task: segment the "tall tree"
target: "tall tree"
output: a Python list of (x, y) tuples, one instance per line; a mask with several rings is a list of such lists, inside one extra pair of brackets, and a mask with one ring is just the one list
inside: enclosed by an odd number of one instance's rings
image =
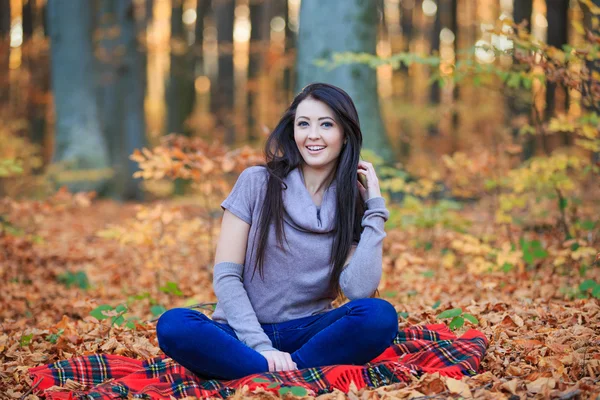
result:
[(24, 42), (32, 37), (34, 25), (34, 13), (33, 0), (24, 0), (22, 6), (22, 24)]
[(171, 33), (170, 66), (166, 97), (167, 97), (167, 132), (172, 133), (189, 134), (191, 130), (184, 126), (186, 120), (190, 115), (193, 109), (195, 93), (194, 86), (193, 55), (188, 46), (183, 20), (183, 9), (184, 5), (182, 0), (173, 0), (172, 4), (171, 27)]
[[(453, 139), (452, 146), (452, 152), (458, 151), (459, 133), (459, 113), (456, 106), (460, 99), (460, 89), (458, 83), (454, 83), (453, 92), (453, 105), (451, 127), (452, 131), (451, 134)], [(449, 22), (449, 28), (454, 35), (453, 47), (455, 60), (457, 59), (459, 47), (459, 34), (458, 11), (458, 0), (450, 0), (450, 5), (451, 10)]]
[(233, 52), (233, 35), (235, 0), (219, 0), (213, 4), (213, 8), (216, 22), (217, 31), (218, 53), (218, 75), (215, 82), (211, 84), (211, 110), (215, 117), (217, 129), (221, 129), (223, 132), (224, 142), (229, 145), (233, 145), (235, 141), (235, 137), (234, 122), (232, 117), (234, 104), (234, 75)]
[[(288, 60), (292, 60), (296, 49), (296, 33), (291, 29), (289, 17), (289, 1), (284, 1), (285, 8), (284, 12), (285, 26), (285, 45), (284, 49), (285, 55)], [(284, 72), (283, 83), (283, 88), (286, 94), (286, 98), (290, 101), (294, 94), (293, 92), (294, 88), (294, 66), (291, 61), (286, 64)]]
[(27, 121), (29, 124), (30, 140), (43, 148), (46, 129), (46, 120), (47, 102), (48, 94), (50, 90), (49, 72), (47, 68), (33, 67), (37, 65), (48, 65), (48, 56), (47, 51), (39, 48), (32, 48), (32, 41), (33, 33), (40, 24), (40, 10), (34, 0), (28, 0), (23, 2), (22, 12), (23, 30), (23, 39), (22, 66), (28, 69), (30, 74), (32, 84), (27, 86), (28, 97), (25, 107), (26, 107)]
[(211, 4), (210, 0), (197, 0), (195, 33), (194, 52), (194, 61), (196, 74), (204, 74), (204, 70), (203, 65), (204, 61), (203, 54), (204, 50), (203, 45), (204, 38), (205, 20), (206, 16), (211, 12)]
[(312, 61), (323, 58), (329, 59), (334, 52), (366, 52), (372, 54), (376, 54), (377, 24), (377, 10), (368, 2), (360, 0), (332, 0), (324, 2), (317, 0), (302, 0), (301, 4), (298, 43), (296, 93), (306, 85), (313, 82), (326, 82), (340, 87), (351, 96), (358, 110), (363, 136), (364, 147), (375, 152), (388, 162), (393, 162), (393, 156), (381, 116), (377, 87), (376, 70), (362, 64), (341, 66), (329, 71), (314, 65)]
[(10, 45), (11, 12), (10, 4), (10, 0), (0, 0), (0, 103), (4, 104), (8, 102), (9, 92), (8, 88), (9, 80), (9, 67)]
[(138, 167), (128, 156), (146, 144), (146, 128), (144, 110), (144, 98), (146, 85), (145, 58), (138, 42), (138, 31), (142, 26), (136, 23), (133, 0), (101, 0), (100, 24), (102, 40), (98, 47), (104, 50), (97, 53), (102, 57), (100, 65), (103, 78), (100, 82), (99, 89), (104, 134), (107, 140), (112, 168), (115, 172), (107, 193), (115, 198), (128, 200), (133, 199), (139, 200), (143, 198), (139, 180), (131, 177)]
[(55, 115), (55, 144), (53, 157), (55, 162), (62, 163), (66, 169), (89, 172), (80, 178), (76, 175), (64, 183), (73, 191), (102, 189), (106, 182), (101, 174), (90, 180), (91, 172), (104, 172), (109, 166), (109, 157), (99, 121), (99, 115), (94, 90), (94, 61), (92, 39), (93, 11), (90, 2), (74, 2), (70, 0), (48, 0), (48, 26), (50, 30), (51, 46), (51, 83), (54, 95)]
[[(529, 120), (532, 106), (532, 96), (531, 91), (526, 91), (519, 88), (507, 88), (507, 124), (512, 127), (512, 132), (513, 140), (517, 140), (520, 127), (515, 122), (515, 120)], [(533, 0), (513, 0), (513, 19), (515, 23), (520, 24), (524, 23), (527, 31), (529, 31), (531, 26), (531, 19), (533, 8)], [(522, 156), (523, 159), (528, 159), (534, 154), (535, 142), (531, 137), (525, 141)], [(518, 66), (519, 62), (517, 57), (518, 53), (526, 50), (514, 48), (513, 64)]]
[[(547, 38), (547, 44), (559, 48), (568, 43), (568, 20), (569, 0), (546, 0), (547, 10), (547, 19), (548, 23)], [(554, 113), (556, 108), (557, 91), (565, 109), (568, 107), (568, 92), (564, 86), (557, 87), (555, 83), (551, 82), (547, 82), (546, 93), (546, 102), (545, 115), (546, 119), (550, 118)]]
[[(589, 79), (587, 82), (583, 82), (582, 92), (583, 98), (583, 106), (587, 112), (594, 113), (600, 116), (600, 100), (598, 97), (598, 93), (600, 90), (600, 84), (595, 76), (600, 75), (600, 61), (596, 56), (596, 60), (588, 60), (586, 64), (589, 71)], [(584, 20), (586, 29), (593, 33), (596, 38), (600, 36), (600, 16), (595, 14), (584, 4)], [(596, 164), (600, 164), (600, 152), (595, 152), (593, 155), (593, 160)], [(592, 0), (593, 5), (600, 8), (600, 0)]]
[[(440, 40), (440, 35), (442, 27), (442, 17), (450, 13), (446, 8), (447, 4), (446, 0), (437, 0), (436, 5), (437, 5), (437, 9), (434, 20), (430, 33), (431, 53), (439, 54), (441, 41)], [(429, 104), (435, 107), (439, 106), (441, 98), (441, 89), (437, 81), (432, 83), (429, 89)], [(438, 135), (438, 121), (429, 122), (427, 129), (430, 136), (434, 136)]]
[[(414, 30), (413, 13), (414, 5), (414, 1), (399, 1), (400, 20), (400, 24), (402, 35), (402, 42), (403, 46), (402, 51), (407, 53), (410, 49), (410, 43), (412, 39)], [(407, 70), (406, 66), (402, 65), (402, 70)]]
[(250, 2), (250, 12), (251, 32), (249, 48), (250, 48), (248, 71), (248, 81), (247, 107), (248, 111), (247, 118), (248, 139), (253, 142), (260, 137), (257, 124), (256, 117), (258, 111), (256, 108), (258, 98), (259, 86), (259, 74), (262, 72), (264, 56), (268, 48), (270, 31), (269, 20), (269, 2), (263, 1), (259, 3), (255, 2)]

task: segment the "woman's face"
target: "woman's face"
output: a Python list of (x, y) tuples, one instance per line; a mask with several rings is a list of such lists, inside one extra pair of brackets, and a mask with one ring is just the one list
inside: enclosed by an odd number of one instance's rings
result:
[(344, 137), (342, 128), (334, 118), (334, 113), (328, 105), (322, 102), (309, 97), (304, 100), (297, 106), (294, 123), (294, 138), (300, 152), (306, 164), (312, 168), (319, 169), (335, 166), (342, 149)]

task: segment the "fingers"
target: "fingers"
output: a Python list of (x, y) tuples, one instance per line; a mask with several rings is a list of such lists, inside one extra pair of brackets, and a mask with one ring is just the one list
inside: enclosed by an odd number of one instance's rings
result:
[(283, 371), (294, 370), (298, 368), (291, 358), (291, 354), (284, 352), (279, 352), (277, 355), (276, 367), (276, 371)]
[(268, 370), (271, 372), (276, 370), (275, 368), (275, 361), (272, 356), (266, 356), (265, 358), (267, 359), (268, 365)]
[(297, 369), (297, 365), (292, 359), (290, 354), (285, 352), (274, 351), (264, 352), (263, 355), (267, 359), (268, 367), (270, 372), (275, 371), (282, 371), (293, 370)]
[(286, 359), (287, 369), (285, 370), (295, 370), (297, 369), (297, 365), (296, 364), (292, 359), (290, 354), (286, 352), (282, 354), (284, 354), (285, 361)]

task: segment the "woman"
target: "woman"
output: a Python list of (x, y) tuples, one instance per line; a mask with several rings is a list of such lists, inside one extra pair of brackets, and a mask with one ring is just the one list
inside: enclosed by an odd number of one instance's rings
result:
[[(375, 358), (391, 344), (398, 330), (397, 315), (393, 306), (384, 300), (369, 297), (376, 291), (382, 272), (382, 241), (385, 236), (384, 224), (389, 216), (373, 165), (359, 160), (362, 138), (357, 111), (351, 98), (342, 89), (323, 83), (315, 83), (305, 87), (295, 98), (267, 140), (265, 147), (267, 165), (250, 167), (242, 172), (230, 194), (221, 205), (224, 213), (215, 259), (213, 285), (218, 301), (212, 320), (197, 311), (181, 308), (169, 310), (157, 322), (157, 335), (160, 348), (173, 359), (200, 376), (224, 379), (235, 379), (255, 373), (288, 370), (338, 364), (363, 364)], [(334, 310), (331, 303), (341, 292), (351, 301)]]

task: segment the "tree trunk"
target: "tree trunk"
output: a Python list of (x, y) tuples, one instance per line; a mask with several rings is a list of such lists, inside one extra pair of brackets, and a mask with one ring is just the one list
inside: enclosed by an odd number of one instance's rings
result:
[(167, 88), (167, 133), (176, 133), (189, 135), (191, 130), (184, 125), (186, 120), (190, 115), (193, 109), (195, 93), (193, 80), (194, 78), (192, 55), (188, 46), (182, 18), (183, 12), (183, 8), (182, 1), (173, 1), (171, 21), (171, 40), (170, 63), (169, 78)]
[(134, 172), (138, 170), (138, 164), (128, 158), (136, 149), (140, 149), (147, 145), (146, 134), (146, 126), (144, 108), (144, 100), (146, 89), (146, 55), (139, 50), (138, 31), (133, 11), (133, 0), (118, 0), (117, 13), (118, 19), (121, 29), (125, 53), (120, 66), (121, 84), (123, 103), (123, 124), (122, 145), (124, 150), (122, 154), (123, 174), (123, 185), (120, 191), (121, 197), (126, 200), (143, 200), (143, 193), (140, 186), (142, 180), (133, 178)]
[(204, 75), (204, 60), (203, 53), (204, 49), (203, 46), (205, 23), (204, 25), (205, 17), (209, 14), (211, 5), (210, 0), (197, 0), (197, 4), (196, 13), (197, 15), (195, 29), (194, 57), (195, 71), (195, 76)]
[[(414, 3), (401, 2), (399, 2), (400, 16), (400, 24), (402, 35), (402, 42), (403, 46), (402, 51), (406, 52), (410, 51), (410, 43), (413, 37), (414, 26), (413, 19)], [(402, 70), (407, 72), (408, 68), (404, 65), (402, 65)]]
[(218, 75), (215, 82), (211, 85), (211, 110), (215, 117), (217, 129), (223, 132), (224, 143), (231, 146), (235, 141), (235, 129), (234, 122), (232, 117), (234, 104), (234, 76), (233, 53), (233, 36), (234, 12), (235, 0), (220, 0), (213, 5), (217, 29), (218, 53)]
[[(454, 83), (453, 90), (453, 105), (451, 126), (452, 144), (451, 152), (455, 152), (459, 150), (460, 141), (459, 132), (459, 127), (460, 123), (458, 110), (456, 108), (460, 100), (460, 88), (458, 83)], [(458, 12), (458, 0), (451, 0), (451, 16), (449, 25), (449, 29), (454, 33), (454, 40), (453, 44), (455, 61), (458, 57), (459, 45), (459, 35)]]
[[(555, 47), (559, 49), (568, 42), (568, 20), (569, 0), (547, 0), (547, 19), (548, 23), (547, 38), (547, 44)], [(546, 93), (546, 98), (545, 119), (547, 120), (555, 114), (557, 98), (557, 92), (559, 100), (561, 100), (563, 110), (568, 109), (568, 102), (567, 97), (568, 93), (563, 85), (558, 86), (552, 82), (547, 82)], [(569, 138), (565, 135), (564, 140)], [(568, 144), (566, 141), (564, 144)]]
[(28, 40), (32, 37), (34, 24), (33, 3), (34, 0), (24, 0), (22, 8), (22, 22), (23, 36), (24, 42)]
[(0, 0), (0, 104), (7, 104), (9, 97), (9, 68), (10, 46), (11, 11), (10, 4), (10, 0)]
[[(440, 47), (440, 34), (442, 27), (442, 16), (449, 11), (445, 9), (445, 0), (437, 0), (437, 11), (435, 15), (434, 23), (431, 29), (431, 36), (430, 40), (431, 46), (430, 53), (439, 55)], [(433, 107), (439, 107), (441, 96), (441, 89), (439, 83), (436, 81), (431, 84), (429, 92), (429, 104)], [(437, 136), (439, 133), (438, 125), (440, 121), (434, 121), (429, 124), (427, 129), (429, 136)], [(439, 70), (434, 72), (439, 73)]]
[[(119, 164), (121, 159), (122, 115), (123, 104), (119, 91), (119, 70), (122, 54), (117, 54), (117, 49), (122, 46), (122, 32), (117, 20), (116, 9), (119, 0), (99, 0), (96, 4), (99, 9), (95, 12), (98, 16), (97, 29), (99, 40), (97, 44), (96, 61), (98, 79), (96, 88), (101, 124), (111, 161), (111, 165), (115, 172), (115, 179), (122, 174)], [(109, 188), (110, 195), (114, 195), (114, 179)], [(116, 36), (112, 32), (119, 32)]]
[[(597, 79), (595, 79), (593, 75), (600, 74), (600, 60), (596, 58), (594, 61), (587, 61), (586, 65), (589, 71), (589, 79), (587, 82), (583, 82), (582, 93), (582, 102), (583, 106), (588, 113), (595, 113), (596, 115), (600, 115), (600, 99), (593, 92), (598, 93), (600, 84)], [(586, 29), (593, 32), (598, 38), (600, 35), (600, 16), (596, 15), (594, 16), (586, 6), (584, 6), (584, 20)], [(600, 152), (595, 152), (592, 156), (593, 162), (600, 166)], [(593, 4), (600, 7), (600, 0), (592, 0)]]
[(83, 176), (72, 176), (61, 180), (59, 175), (58, 183), (67, 185), (70, 190), (74, 191), (102, 189), (107, 181), (103, 174), (109, 166), (109, 158), (99, 122), (99, 115), (94, 92), (94, 61), (92, 43), (92, 9), (89, 2), (83, 2), (67, 0), (49, 0), (47, 5), (48, 9), (48, 25), (50, 29), (51, 47), (51, 81), (54, 97), (56, 127), (55, 132), (54, 162), (61, 163), (66, 170), (84, 172)]
[[(507, 98), (507, 104), (508, 114), (507, 112), (508, 125), (513, 127), (512, 132), (513, 140), (517, 142), (520, 128), (513, 123), (514, 120), (526, 118), (529, 124), (532, 104), (532, 93), (519, 88), (506, 88)], [(513, 20), (518, 24), (526, 20), (526, 25), (527, 31), (530, 31), (533, 6), (533, 0), (513, 0)], [(522, 159), (526, 160), (533, 156), (535, 149), (535, 138), (529, 136), (523, 145)], [(513, 64), (518, 65), (518, 60), (513, 56)], [(515, 47), (514, 52), (522, 51)]]
[[(139, 180), (132, 177), (138, 165), (129, 159), (134, 150), (142, 148), (146, 143), (145, 130), (144, 100), (146, 81), (145, 58), (138, 48), (137, 33), (139, 28), (136, 24), (132, 0), (100, 0), (100, 18), (101, 40), (99, 47), (101, 77), (98, 90), (104, 132), (108, 145), (112, 168), (115, 172), (106, 194), (119, 200), (142, 199), (142, 193)], [(111, 36), (109, 32), (118, 32), (118, 36)]]
[(27, 120), (29, 124), (29, 137), (31, 142), (44, 149), (44, 144), (46, 129), (46, 117), (47, 105), (45, 100), (48, 96), (49, 89), (49, 70), (46, 68), (37, 68), (32, 66), (39, 65), (48, 65), (48, 56), (47, 51), (33, 48), (32, 47), (31, 39), (36, 28), (40, 23), (40, 9), (36, 5), (34, 0), (29, 0), (23, 3), (22, 13), (23, 27), (23, 45), (22, 66), (28, 69), (31, 77), (32, 84), (28, 86), (28, 98), (25, 105), (26, 109)]
[(269, 22), (269, 4), (266, 2), (256, 3), (250, 2), (250, 9), (251, 32), (250, 41), (250, 49), (248, 69), (248, 79), (247, 84), (248, 88), (247, 101), (247, 119), (248, 139), (252, 142), (256, 141), (260, 136), (260, 134), (255, 117), (258, 113), (256, 106), (258, 102), (259, 82), (259, 76), (262, 70), (264, 57), (268, 49), (270, 29)]
[[(286, 58), (289, 60), (296, 51), (296, 33), (290, 28), (289, 13), (289, 5), (288, 1), (285, 1), (285, 47), (284, 49)], [(283, 81), (283, 88), (286, 94), (287, 101), (290, 102), (294, 94), (294, 67), (293, 62), (290, 61), (285, 67)]]
[(352, 97), (359, 114), (363, 136), (363, 147), (373, 151), (388, 162), (394, 162), (394, 156), (381, 118), (377, 86), (376, 70), (364, 64), (344, 65), (329, 71), (312, 64), (315, 59), (330, 59), (334, 52), (366, 52), (372, 54), (376, 54), (377, 22), (377, 10), (368, 2), (357, 0), (331, 0), (324, 2), (316, 0), (302, 0), (301, 5), (298, 44), (296, 93), (311, 82), (326, 82), (340, 87)]

